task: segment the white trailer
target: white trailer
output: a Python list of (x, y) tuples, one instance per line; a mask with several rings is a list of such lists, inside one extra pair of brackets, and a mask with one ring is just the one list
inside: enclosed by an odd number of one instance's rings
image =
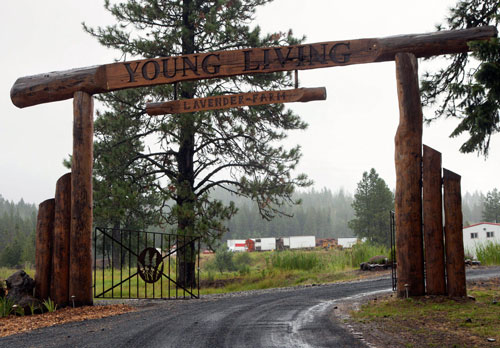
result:
[(229, 250), (233, 252), (247, 251), (246, 250), (245, 244), (246, 240), (242, 239), (244, 240), (227, 240), (227, 245)]
[(255, 241), (255, 250), (258, 251), (268, 251), (275, 250), (276, 248), (276, 239), (274, 238), (256, 238)]
[[(287, 238), (288, 240), (289, 238), (288, 244), (290, 249), (304, 249), (315, 248), (316, 242), (315, 236), (292, 236)], [(286, 248), (286, 240), (284, 240), (284, 244)]]

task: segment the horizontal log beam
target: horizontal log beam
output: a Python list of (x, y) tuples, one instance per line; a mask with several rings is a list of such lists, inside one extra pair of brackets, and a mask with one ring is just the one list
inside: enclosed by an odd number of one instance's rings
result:
[(159, 85), (183, 81), (216, 78), (240, 75), (295, 70), (302, 70), (378, 62), (394, 60), (397, 52), (407, 52), (419, 57), (467, 52), (469, 48), (467, 42), (488, 39), (497, 36), (497, 28), (490, 26), (460, 30), (398, 36), (381, 38), (338, 41), (280, 47), (256, 48), (185, 55), (176, 57), (169, 57), (122, 62), (99, 66), (37, 75), (19, 78), (14, 84), (11, 90), (11, 98), (15, 106), (24, 107), (71, 98), (76, 91), (83, 91), (92, 95), (99, 93), (135, 87)]
[(149, 115), (176, 114), (221, 109), (226, 109), (238, 107), (264, 105), (278, 103), (307, 102), (317, 100), (326, 100), (326, 89), (323, 87), (319, 88), (302, 88), (298, 89), (258, 92), (254, 92), (230, 95), (223, 95), (200, 98), (182, 100), (178, 100), (160, 103), (147, 103), (146, 110)]

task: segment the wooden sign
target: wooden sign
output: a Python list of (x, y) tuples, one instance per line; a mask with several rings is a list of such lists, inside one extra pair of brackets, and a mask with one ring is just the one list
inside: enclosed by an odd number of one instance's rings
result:
[(274, 91), (256, 92), (228, 95), (210, 96), (212, 97), (178, 100), (161, 103), (147, 103), (146, 110), (149, 115), (157, 115), (183, 113), (211, 110), (232, 108), (246, 106), (253, 106), (280, 103), (303, 102), (307, 102), (315, 100), (326, 100), (326, 90), (323, 86), (322, 88), (302, 88), (298, 89)]
[(497, 36), (497, 29), (492, 26), (452, 31), (443, 31), (427, 34), (416, 34), (381, 38), (337, 41), (280, 47), (252, 48), (239, 50), (223, 51), (132, 61), (59, 72), (55, 72), (20, 78), (15, 83), (11, 90), (11, 99), (16, 106), (23, 107), (72, 98), (75, 91), (82, 91), (93, 94), (128, 88), (172, 83), (180, 81), (217, 78), (239, 75), (332, 67), (394, 60), (395, 54), (399, 52), (408, 52), (420, 57), (465, 52), (469, 50), (467, 42), (475, 40), (483, 40)]

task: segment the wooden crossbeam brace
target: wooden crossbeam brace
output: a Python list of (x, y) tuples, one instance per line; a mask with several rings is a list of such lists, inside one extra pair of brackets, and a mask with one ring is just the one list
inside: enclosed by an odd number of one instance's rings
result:
[(225, 109), (247, 106), (253, 106), (280, 103), (307, 102), (317, 100), (326, 100), (326, 90), (323, 86), (319, 88), (303, 88), (287, 90), (283, 90), (259, 92), (253, 92), (230, 95), (223, 95), (200, 98), (154, 103), (147, 103), (146, 110), (149, 115), (156, 115), (171, 114), (195, 112), (208, 110)]

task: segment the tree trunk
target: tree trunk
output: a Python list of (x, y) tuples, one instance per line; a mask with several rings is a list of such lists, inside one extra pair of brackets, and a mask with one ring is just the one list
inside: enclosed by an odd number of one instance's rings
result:
[[(182, 235), (178, 241), (177, 248), (181, 247), (185, 243), (185, 247), (178, 249), (177, 254), (177, 283), (184, 288), (194, 288), (196, 284), (195, 268), (196, 254), (194, 248), (194, 243), (187, 243), (194, 234), (195, 220), (194, 168), (195, 128), (194, 114), (185, 114), (179, 118), (180, 122), (180, 128), (179, 132), (180, 144), (177, 156), (178, 174), (177, 200), (178, 210), (178, 233)], [(185, 0), (183, 3), (183, 24), (184, 28), (182, 36), (182, 46), (183, 54), (191, 54), (195, 52), (194, 36), (195, 30), (192, 17), (194, 5), (191, 0)], [(192, 99), (196, 93), (196, 86), (195, 82), (187, 82), (181, 84), (181, 92), (180, 94), (182, 99)]]
[(467, 296), (466, 289), (465, 261), (464, 256), (462, 214), (460, 176), (448, 170), (444, 169), (443, 173), (444, 193), (445, 228), (446, 262), (448, 294), (451, 297), (463, 297)]
[(397, 270), (398, 277), (397, 292), (400, 297), (405, 296), (407, 291), (409, 296), (422, 296), (425, 292), (423, 254), (422, 219), (421, 165), (422, 159), (422, 125), (423, 119), (419, 89), (417, 59), (413, 54), (399, 52), (396, 56), (396, 69), (400, 116), (400, 121), (395, 140), (396, 188), (395, 204), (396, 222)]
[(70, 274), (69, 295), (74, 297), (75, 305), (89, 305), (93, 304), (92, 289), (92, 246), (91, 242), (92, 230), (92, 175), (93, 153), (93, 97), (85, 92), (76, 92), (73, 100), (74, 110), (73, 147), (72, 168), (71, 226), (70, 243)]
[(426, 291), (428, 295), (446, 295), (446, 290), (444, 251), (444, 243), (442, 211), (441, 159), (441, 153), (431, 148), (424, 145), (423, 150), (423, 209), (426, 277)]
[(48, 199), (40, 204), (39, 206), (36, 229), (36, 237), (35, 266), (36, 270), (35, 277), (35, 296), (42, 300), (48, 299), (50, 295), (51, 269), (52, 255), (53, 227), (54, 229), (54, 217), (55, 199)]
[(67, 173), (58, 180), (56, 185), (55, 204), (54, 236), (53, 240), (52, 270), (51, 296), (53, 300), (59, 307), (66, 306), (69, 302), (69, 266), (71, 211), (71, 173)]

